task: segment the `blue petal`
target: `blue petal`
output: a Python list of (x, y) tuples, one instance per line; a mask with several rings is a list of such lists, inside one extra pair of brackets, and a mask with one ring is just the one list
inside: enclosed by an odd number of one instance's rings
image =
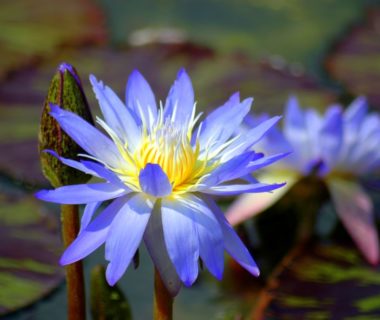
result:
[(262, 154), (256, 153), (252, 151), (249, 151), (231, 159), (224, 163), (223, 163), (214, 170), (202, 181), (202, 185), (208, 188), (209, 187), (217, 185), (225, 181), (232, 180), (240, 177), (243, 175), (247, 174), (247, 167), (251, 161), (255, 158), (264, 156)]
[(248, 172), (246, 173), (255, 171), (267, 166), (287, 156), (293, 152), (287, 152), (283, 153), (277, 154), (271, 156), (259, 158), (259, 159), (251, 161), (250, 163), (247, 167)]
[(215, 142), (217, 142), (216, 147), (224, 142), (232, 136), (232, 135), (237, 129), (249, 111), (253, 100), (252, 98), (247, 99), (240, 103), (239, 93), (235, 93), (224, 105), (218, 108), (209, 115), (207, 117), (202, 123), (201, 132), (199, 137), (200, 145), (204, 147), (211, 145)]
[(128, 189), (128, 188), (118, 176), (117, 174), (116, 174), (112, 171), (106, 168), (104, 165), (97, 163), (89, 161), (83, 161), (82, 159), (81, 163), (83, 164), (89, 169), (96, 173), (98, 177), (100, 177), (115, 185), (119, 186), (119, 187), (124, 189)]
[(248, 250), (238, 236), (234, 230), (228, 222), (219, 208), (215, 203), (210, 197), (203, 197), (204, 201), (213, 212), (220, 225), (223, 234), (225, 250), (243, 267), (248, 271), (255, 276), (258, 276), (260, 273), (258, 268), (255, 262), (251, 256)]
[(194, 93), (191, 81), (185, 70), (181, 69), (178, 73), (177, 78), (170, 90), (165, 104), (164, 113), (164, 118), (171, 118), (175, 122), (181, 123), (185, 126), (188, 124), (192, 114), (194, 106)]
[(222, 279), (224, 264), (224, 244), (222, 231), (218, 222), (214, 215), (214, 214), (202, 200), (192, 195), (188, 195), (185, 200), (187, 205), (193, 209), (195, 213), (194, 215), (195, 225), (197, 229), (199, 244), (200, 256), (208, 269), (216, 278), (220, 280)]
[(154, 164), (148, 163), (145, 168), (140, 171), (139, 177), (139, 181), (142, 191), (146, 193), (155, 197), (164, 197), (168, 195), (172, 192), (172, 187), (168, 178), (165, 173), (158, 164)]
[(280, 116), (275, 116), (263, 122), (254, 128), (243, 134), (239, 137), (232, 143), (228, 147), (224, 149), (222, 158), (220, 159), (225, 162), (234, 157), (246, 151), (252, 147), (256, 143), (261, 140), (264, 136), (281, 118)]
[(51, 110), (50, 115), (55, 118), (64, 131), (80, 146), (87, 152), (103, 162), (104, 162), (112, 167), (120, 167), (120, 163), (124, 163), (115, 144), (107, 137), (87, 122), (77, 115), (71, 112), (63, 110), (57, 106), (51, 104)]
[(112, 129), (113, 129), (118, 136), (124, 142), (126, 142), (134, 148), (139, 142), (141, 138), (141, 131), (132, 115), (121, 100), (119, 98), (109, 87), (104, 85), (101, 81), (98, 82), (95, 76), (91, 75), (90, 77), (90, 81), (93, 87), (93, 90), (99, 102), (99, 104), (107, 124)]
[(154, 203), (147, 197), (140, 193), (132, 196), (126, 204), (122, 207), (117, 215), (112, 222), (106, 242), (107, 254), (110, 261), (106, 273), (107, 282), (112, 286), (122, 277), (140, 244), (153, 208)]
[(340, 151), (342, 146), (343, 138), (343, 120), (342, 111), (340, 107), (332, 107), (327, 110), (324, 121), (320, 130), (319, 135), (322, 158), (327, 162), (327, 166), (333, 166), (337, 160)]
[(116, 215), (129, 199), (129, 196), (119, 198), (114, 201), (101, 213), (83, 230), (69, 247), (65, 251), (62, 256), (60, 261), (61, 265), (66, 265), (82, 259), (94, 251), (105, 242), (111, 223)]
[(364, 97), (358, 97), (351, 103), (345, 111), (344, 114), (344, 119), (345, 123), (349, 126), (351, 130), (358, 130), (363, 122), (368, 111), (368, 103), (366, 98)]
[(53, 156), (59, 160), (64, 164), (71, 167), (90, 175), (97, 176), (95, 177), (99, 177), (99, 175), (94, 171), (88, 168), (82, 163), (81, 162), (66, 158), (59, 156), (55, 151), (51, 150), (45, 150), (43, 151)]
[(63, 204), (80, 204), (92, 202), (103, 201), (119, 197), (127, 193), (127, 190), (114, 185), (109, 183), (97, 183), (93, 184), (86, 184), (72, 185), (60, 187), (53, 190), (41, 190), (34, 195), (39, 199), (45, 201), (58, 203)]
[(254, 184), (232, 185), (224, 185), (212, 187), (206, 190), (202, 190), (201, 192), (209, 194), (217, 195), (221, 196), (234, 195), (238, 195), (242, 193), (250, 193), (269, 192), (279, 188), (285, 185), (287, 183), (275, 184), (267, 184), (258, 183)]
[(126, 102), (128, 107), (132, 109), (142, 122), (150, 128), (156, 119), (157, 117), (157, 108), (155, 98), (150, 86), (141, 73), (136, 70), (135, 69), (129, 77), (126, 89)]
[(147, 226), (144, 236), (144, 241), (146, 246), (155, 266), (160, 274), (161, 278), (165, 285), (168, 290), (173, 297), (178, 294), (182, 284), (177, 274), (173, 264), (169, 258), (164, 239), (161, 211), (159, 205), (156, 205), (153, 211)]
[(305, 130), (306, 126), (305, 125), (305, 119), (303, 110), (300, 107), (297, 98), (294, 96), (290, 96), (287, 102), (285, 110), (284, 127), (284, 132), (287, 133), (288, 131), (293, 132), (293, 130), (299, 131), (300, 130)]
[(193, 209), (186, 205), (183, 201), (171, 200), (167, 198), (163, 198), (161, 204), (162, 220), (165, 242), (169, 257), (174, 265), (179, 276), (183, 283), (187, 286), (192, 285), (196, 279), (198, 274), (199, 243), (197, 231), (194, 222), (194, 213)]
[(90, 222), (94, 214), (101, 204), (103, 202), (91, 202), (86, 205), (83, 213), (81, 221), (81, 225), (79, 233), (86, 229)]

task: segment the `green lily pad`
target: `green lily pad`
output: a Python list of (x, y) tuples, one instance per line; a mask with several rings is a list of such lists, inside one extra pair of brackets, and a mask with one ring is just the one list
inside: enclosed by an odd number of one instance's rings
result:
[(53, 53), (58, 47), (64, 44), (82, 42), (86, 41), (97, 42), (103, 41), (105, 35), (100, 10), (93, 4), (89, 1), (81, 0), (79, 1), (71, 0), (55, 2), (53, 6), (50, 1), (42, 0), (31, 1), (25, 0), (19, 1), (5, 0), (1, 2), (0, 19), (0, 28), (2, 31), (0, 34), (0, 79), (3, 79), (6, 74), (10, 71), (27, 65), (36, 60), (36, 58), (43, 57)]
[(2, 289), (0, 293), (0, 315), (6, 314), (31, 304), (45, 296), (60, 284), (63, 279), (63, 269), (58, 264), (61, 247), (57, 218), (31, 196), (10, 192), (0, 195), (0, 285)]
[(327, 58), (326, 65), (331, 76), (340, 82), (354, 95), (366, 95), (371, 105), (380, 109), (380, 91), (379, 89), (380, 77), (380, 9), (374, 8), (367, 13), (367, 19), (359, 25), (352, 27), (343, 39), (338, 42), (334, 49)]
[(380, 315), (380, 278), (379, 267), (375, 268), (367, 264), (353, 246), (331, 243), (326, 244), (310, 243), (295, 250), (291, 255), (284, 259), (282, 264), (272, 276), (267, 287), (260, 298), (259, 305), (255, 315), (259, 319), (343, 319), (378, 319)]

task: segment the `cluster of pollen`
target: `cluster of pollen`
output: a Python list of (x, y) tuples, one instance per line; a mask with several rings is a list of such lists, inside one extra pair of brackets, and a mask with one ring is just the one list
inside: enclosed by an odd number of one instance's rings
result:
[(174, 189), (182, 184), (191, 178), (194, 170), (198, 155), (198, 150), (192, 147), (186, 131), (176, 126), (168, 120), (163, 125), (156, 128), (150, 134), (143, 137), (140, 147), (135, 154), (135, 158), (138, 166), (141, 169), (145, 167), (147, 163), (158, 164), (166, 174)]
[(156, 121), (149, 126), (144, 120), (141, 127), (142, 135), (137, 147), (132, 150), (129, 147), (127, 142), (123, 142), (111, 128), (102, 120), (98, 118), (98, 123), (107, 131), (115, 143), (121, 155), (124, 160), (124, 164), (119, 168), (111, 168), (127, 186), (136, 191), (141, 191), (139, 180), (139, 175), (141, 171), (148, 164), (158, 164), (167, 176), (172, 186), (174, 194), (184, 193), (188, 191), (196, 185), (200, 183), (202, 179), (214, 166), (210, 164), (208, 157), (200, 156), (200, 147), (197, 137), (192, 144), (192, 135), (193, 129), (199, 117), (194, 117), (195, 113), (195, 107), (189, 120), (184, 123), (176, 123), (173, 116), (164, 119), (164, 113), (161, 106)]

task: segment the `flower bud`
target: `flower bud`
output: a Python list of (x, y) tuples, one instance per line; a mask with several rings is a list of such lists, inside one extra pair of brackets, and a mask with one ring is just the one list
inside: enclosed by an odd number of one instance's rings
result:
[(53, 150), (60, 156), (66, 158), (75, 159), (79, 153), (83, 153), (83, 151), (61, 128), (57, 122), (49, 115), (50, 109), (50, 104), (55, 104), (66, 110), (76, 113), (87, 121), (93, 124), (93, 120), (88, 105), (79, 77), (75, 69), (70, 65), (66, 63), (62, 63), (58, 68), (51, 82), (45, 102), (41, 118), (39, 136), (39, 151), (42, 170), (44, 175), (50, 182), (55, 187), (71, 184), (84, 183), (89, 179), (89, 176), (81, 172), (63, 164), (57, 158), (43, 151), (46, 150)]

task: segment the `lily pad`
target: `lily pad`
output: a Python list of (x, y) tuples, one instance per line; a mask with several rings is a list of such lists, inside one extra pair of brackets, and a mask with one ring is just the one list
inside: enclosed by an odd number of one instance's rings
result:
[(199, 110), (207, 111), (210, 107), (214, 108), (225, 101), (234, 91), (240, 91), (242, 97), (255, 96), (254, 111), (281, 114), (283, 105), (289, 94), (298, 94), (302, 103), (322, 107), (335, 99), (335, 92), (325, 88), (308, 76), (296, 74), (285, 65), (280, 68), (268, 62), (259, 63), (240, 55), (218, 55), (209, 48), (184, 43), (172, 45), (149, 45), (141, 47), (120, 49), (86, 46), (61, 50), (59, 54), (39, 66), (22, 69), (12, 75), (0, 88), (0, 110), (2, 129), (0, 129), (0, 153), (4, 155), (0, 160), (0, 171), (18, 179), (35, 184), (47, 183), (40, 173), (36, 139), (40, 114), (49, 83), (56, 67), (61, 61), (68, 61), (76, 67), (83, 80), (85, 92), (96, 115), (98, 107), (87, 78), (91, 72), (112, 87), (123, 98), (124, 90), (128, 75), (135, 68), (140, 69), (151, 84), (158, 98), (164, 99), (179, 67), (185, 67), (193, 79)]
[(309, 243), (294, 251), (291, 255), (284, 259), (282, 264), (272, 276), (267, 287), (260, 298), (259, 307), (256, 311), (254, 319), (354, 319), (378, 319), (380, 315), (380, 278), (379, 267), (375, 268), (365, 262), (354, 247), (350, 245), (334, 243)]
[(2, 193), (0, 198), (0, 285), (2, 289), (0, 293), (0, 316), (31, 304), (45, 296), (60, 284), (63, 279), (63, 269), (58, 264), (61, 245), (57, 220), (52, 213), (35, 200), (32, 196), (13, 192), (11, 193)]
[[(122, 44), (128, 43), (139, 44), (148, 42), (157, 39), (164, 41), (177, 41), (182, 38), (212, 47), (219, 53), (244, 52), (257, 59), (267, 55), (281, 56), (294, 64), (295, 68), (299, 68), (299, 64), (318, 69), (321, 55), (332, 40), (355, 18), (371, 0), (353, 1), (332, 1), (328, 0), (312, 1), (293, 0), (289, 1), (267, 0), (245, 0), (233, 1), (223, 0), (161, 1), (143, 0), (117, 1), (99, 0), (98, 2), (105, 10), (110, 31), (110, 37), (115, 43)], [(326, 18), (326, 8), (332, 13), (337, 13), (332, 17)], [(225, 67), (220, 64), (221, 70)]]
[(73, 43), (90, 42), (95, 43), (102, 42), (105, 37), (103, 18), (99, 9), (92, 2), (85, 0), (78, 1), (74, 0), (58, 1), (53, 4), (49, 1), (43, 0), (36, 0), (32, 2), (27, 0), (16, 1), (8, 0), (1, 1), (0, 20), (0, 28), (2, 31), (0, 34), (0, 79), (3, 79), (6, 74), (11, 71), (27, 65), (39, 58), (52, 54), (58, 47), (64, 44)]
[(327, 58), (326, 64), (327, 69), (331, 76), (340, 82), (354, 95), (366, 95), (371, 105), (380, 109), (380, 90), (379, 90), (380, 76), (380, 9), (374, 8), (368, 11), (367, 18), (359, 25), (352, 27), (343, 39), (337, 43), (335, 47)]

